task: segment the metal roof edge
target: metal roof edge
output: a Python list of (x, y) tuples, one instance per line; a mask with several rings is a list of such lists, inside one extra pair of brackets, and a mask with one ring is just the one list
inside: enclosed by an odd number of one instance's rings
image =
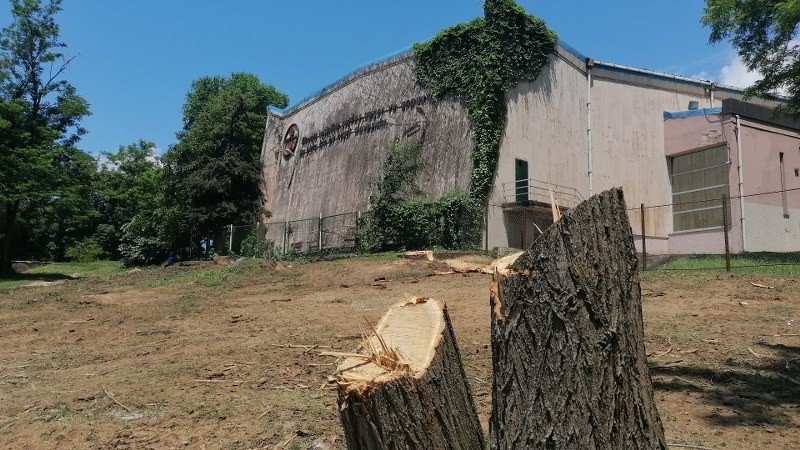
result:
[(372, 72), (381, 68), (389, 63), (398, 62), (411, 56), (412, 46), (408, 46), (404, 48), (388, 54), (357, 67), (338, 79), (328, 84), (324, 87), (308, 95), (301, 100), (283, 109), (271, 106), (267, 109), (269, 113), (282, 117), (288, 115), (330, 92), (334, 91), (342, 85), (348, 83), (354, 79)]
[[(286, 108), (282, 109), (272, 106), (268, 107), (268, 112), (274, 116), (283, 117), (292, 113), (312, 103), (317, 99), (360, 77), (382, 68), (390, 63), (399, 62), (412, 56), (413, 46), (409, 46), (359, 66), (345, 75), (322, 88), (308, 95), (301, 100)], [(703, 88), (709, 87), (712, 83), (716, 85), (717, 90), (739, 95), (743, 95), (745, 89), (716, 83), (710, 80), (703, 80), (685, 76), (666, 73), (598, 60), (594, 60), (595, 67), (605, 69), (610, 71), (642, 76), (648, 78), (683, 83)], [(590, 58), (573, 47), (562, 39), (558, 38), (556, 48), (556, 52), (584, 62)]]

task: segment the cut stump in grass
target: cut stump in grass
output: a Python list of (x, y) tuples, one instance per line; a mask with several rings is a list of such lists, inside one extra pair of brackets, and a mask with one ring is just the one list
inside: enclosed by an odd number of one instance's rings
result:
[(392, 306), (363, 344), (363, 355), (350, 355), (341, 362), (337, 371), (340, 416), (349, 449), (481, 449), (485, 448), (483, 435), (447, 310), (442, 302), (426, 298), (411, 298)]
[(491, 292), (491, 332), (494, 376), (490, 429), (492, 449), (532, 448), (666, 449), (663, 427), (656, 409), (644, 348), (640, 285), (637, 273), (637, 257), (622, 191), (613, 189), (595, 196), (573, 208), (539, 237), (530, 250), (519, 257), (507, 268), (498, 268), (495, 272)]

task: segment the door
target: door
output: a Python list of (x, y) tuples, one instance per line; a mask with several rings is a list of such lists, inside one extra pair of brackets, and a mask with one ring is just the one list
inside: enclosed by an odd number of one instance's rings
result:
[(528, 163), (527, 161), (520, 159), (515, 159), (515, 185), (516, 189), (515, 202), (527, 202), (529, 199), (529, 186)]

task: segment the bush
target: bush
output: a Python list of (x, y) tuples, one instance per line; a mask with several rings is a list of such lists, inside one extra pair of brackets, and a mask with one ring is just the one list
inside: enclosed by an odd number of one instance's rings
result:
[(437, 202), (441, 218), (438, 244), (445, 248), (451, 249), (470, 250), (479, 248), (483, 229), (482, 223), (483, 209), (479, 203), (463, 192), (459, 191), (441, 198)]
[(143, 212), (134, 216), (132, 220), (122, 227), (122, 237), (119, 249), (122, 261), (125, 266), (155, 264), (165, 261), (169, 255), (171, 246), (167, 237), (168, 221), (162, 214), (150, 212)]
[(362, 217), (362, 221), (359, 225), (359, 247), (364, 251), (370, 252), (400, 250), (411, 250), (436, 247), (451, 249), (475, 249), (479, 247), (482, 230), (481, 222), (483, 211), (480, 204), (462, 192), (457, 192), (433, 201), (425, 199), (374, 202), (371, 209)]
[(361, 250), (369, 252), (430, 248), (436, 246), (451, 249), (473, 249), (478, 247), (482, 231), (481, 222), (483, 211), (480, 204), (463, 192), (458, 191), (434, 201), (427, 199), (413, 182), (422, 167), (420, 159), (421, 147), (400, 143), (393, 143), (388, 147), (386, 158), (382, 165), (381, 179), (374, 184), (377, 194), (372, 200), (370, 209), (362, 218), (359, 228), (358, 242)]
[(105, 254), (113, 259), (118, 255), (119, 241), (119, 234), (117, 229), (111, 224), (99, 224), (96, 228), (94, 235), (92, 236), (92, 240), (98, 244), (103, 250)]
[(276, 254), (273, 242), (258, 238), (254, 235), (250, 235), (243, 239), (240, 246), (240, 256), (267, 259), (276, 259)]
[(102, 256), (104, 252), (102, 248), (90, 239), (85, 239), (66, 249), (65, 255), (69, 260), (84, 263), (96, 261)]

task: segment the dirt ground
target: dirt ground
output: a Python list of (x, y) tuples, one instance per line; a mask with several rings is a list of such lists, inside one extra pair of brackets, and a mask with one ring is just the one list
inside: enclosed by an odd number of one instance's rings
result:
[[(486, 427), (490, 405), (491, 362), (489, 344), (488, 276), (479, 273), (430, 276), (435, 268), (424, 262), (405, 262), (386, 256), (301, 264), (247, 261), (235, 267), (184, 267), (137, 270), (107, 279), (91, 277), (50, 286), (24, 287), (0, 296), (0, 448), (342, 448), (343, 439), (336, 408), (336, 391), (326, 380), (333, 370), (332, 358), (318, 355), (322, 350), (353, 351), (366, 320), (374, 324), (388, 306), (411, 293), (446, 300), (481, 417)], [(669, 442), (716, 448), (800, 448), (800, 278), (684, 274), (664, 277), (648, 274), (642, 279), (646, 344), (660, 412)]]

